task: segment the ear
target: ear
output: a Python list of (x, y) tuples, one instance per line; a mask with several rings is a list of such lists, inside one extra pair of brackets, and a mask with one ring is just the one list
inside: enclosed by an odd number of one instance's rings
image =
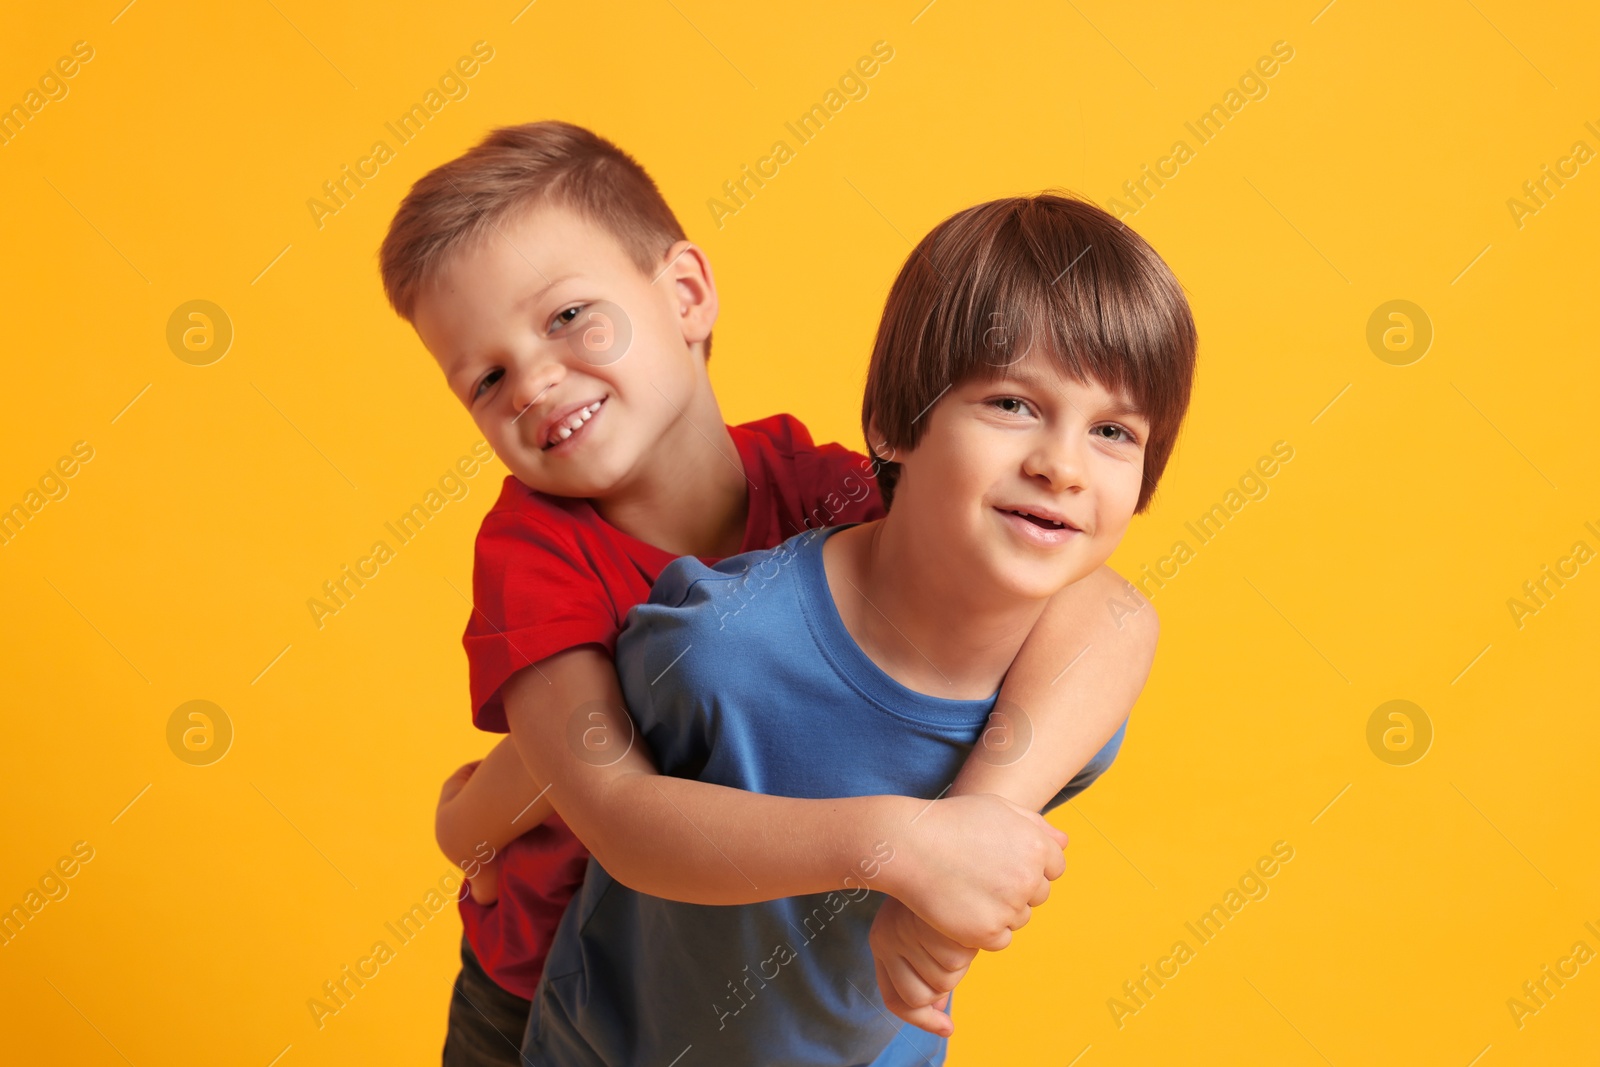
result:
[(719, 311), (718, 297), (709, 260), (704, 251), (690, 241), (675, 242), (666, 252), (656, 285), (668, 285), (672, 303), (671, 312), (678, 317), (685, 341), (689, 344), (703, 343), (710, 335)]

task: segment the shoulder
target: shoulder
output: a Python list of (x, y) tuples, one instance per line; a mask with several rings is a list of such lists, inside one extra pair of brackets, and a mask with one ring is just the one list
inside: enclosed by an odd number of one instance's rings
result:
[(793, 580), (794, 569), (789, 566), (798, 555), (809, 532), (802, 532), (770, 548), (752, 551), (725, 558), (711, 565), (691, 556), (676, 558), (663, 569), (652, 591), (649, 602), (653, 606), (686, 609), (750, 593), (755, 589)]
[(781, 673), (776, 664), (793, 653), (805, 625), (799, 605), (800, 566), (796, 564), (804, 532), (772, 548), (740, 554), (710, 565), (692, 556), (674, 559), (661, 572), (646, 601), (629, 609), (616, 648), (616, 662), (625, 681), (638, 675), (652, 682), (671, 670), (670, 688), (729, 692), (749, 684), (769, 685)]
[(571, 520), (570, 512), (561, 505), (567, 502), (529, 488), (509, 473), (503, 481), (500, 492), (493, 505), (483, 518), (479, 531), (522, 524), (554, 527)]
[(647, 601), (630, 610), (627, 628), (636, 638), (643, 632), (714, 636), (723, 649), (738, 647), (748, 651), (780, 632), (786, 632), (794, 616), (800, 567), (795, 564), (813, 533), (807, 530), (771, 548), (740, 554), (709, 564), (691, 556), (676, 558), (661, 571)]
[(483, 593), (488, 586), (531, 581), (543, 585), (567, 587), (575, 583), (600, 580), (602, 575), (611, 573), (614, 553), (606, 544), (587, 501), (555, 497), (533, 491), (508, 474), (498, 499), (482, 519), (474, 544), (475, 578)]
[(544, 540), (553, 539), (575, 544), (595, 534), (593, 524), (584, 522), (581, 512), (587, 508), (587, 502), (555, 497), (530, 489), (511, 475), (507, 475), (495, 503), (482, 518), (477, 536), (477, 544), (480, 551), (487, 545), (526, 539)]
[(873, 462), (867, 456), (834, 442), (817, 445), (805, 425), (794, 416), (782, 413), (735, 428), (745, 433), (776, 485), (782, 488), (801, 517), (794, 525), (826, 525), (877, 518), (883, 514)]
[(859, 466), (863, 472), (870, 471), (870, 461), (863, 455), (834, 442), (816, 444), (809, 430), (801, 420), (786, 413), (778, 413), (768, 417), (739, 425), (736, 429), (748, 432), (761, 450), (781, 460), (800, 463), (820, 463), (842, 467)]
[(808, 429), (800, 419), (785, 413), (779, 413), (761, 419), (739, 424), (736, 428), (750, 433), (768, 449), (780, 455), (792, 455), (798, 451), (814, 450), (815, 446)]
[(1147, 644), (1152, 652), (1159, 637), (1160, 626), (1157, 611), (1151, 601), (1141, 593), (1135, 585), (1110, 566), (1104, 564), (1084, 580), (1090, 587), (1086, 591), (1104, 601), (1107, 609), (1116, 621), (1119, 630), (1131, 632), (1136, 638)]

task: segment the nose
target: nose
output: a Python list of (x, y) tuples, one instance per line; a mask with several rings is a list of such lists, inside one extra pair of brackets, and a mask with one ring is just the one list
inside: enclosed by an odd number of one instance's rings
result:
[(559, 359), (537, 356), (521, 361), (516, 366), (507, 368), (506, 373), (513, 377), (510, 392), (513, 407), (519, 418), (565, 377), (566, 369)]
[(1044, 427), (1024, 460), (1023, 471), (1031, 478), (1042, 478), (1052, 492), (1082, 489), (1086, 484), (1087, 452), (1088, 445), (1085, 433), (1078, 429), (1074, 420), (1064, 420), (1060, 425)]

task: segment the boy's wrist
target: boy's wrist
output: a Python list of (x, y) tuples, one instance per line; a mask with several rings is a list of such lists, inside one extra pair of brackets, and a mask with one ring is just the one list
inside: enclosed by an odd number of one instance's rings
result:
[(901, 900), (918, 877), (918, 855), (913, 845), (913, 821), (929, 802), (895, 794), (872, 797), (872, 817), (865, 821), (868, 831), (854, 847), (859, 854), (851, 859), (852, 869), (860, 877), (871, 874), (867, 881), (869, 887)]

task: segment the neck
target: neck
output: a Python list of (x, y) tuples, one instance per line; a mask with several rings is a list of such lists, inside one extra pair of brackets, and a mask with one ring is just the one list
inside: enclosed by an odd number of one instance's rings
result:
[(1011, 597), (972, 579), (972, 566), (915, 533), (892, 512), (884, 519), (842, 531), (825, 542), (824, 559), (832, 593), (846, 627), (869, 658), (894, 679), (912, 690), (950, 699), (982, 699), (996, 692), (1032, 627), (1042, 613), (1046, 602)]
[(688, 555), (720, 557), (737, 554), (743, 544), (748, 512), (748, 483), (741, 458), (707, 383), (625, 481), (612, 492), (591, 502), (599, 515), (613, 527), (676, 556)]

